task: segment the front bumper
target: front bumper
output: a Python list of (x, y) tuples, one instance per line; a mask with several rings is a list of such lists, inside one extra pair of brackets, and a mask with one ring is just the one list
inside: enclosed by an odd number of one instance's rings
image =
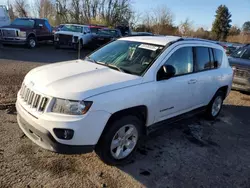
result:
[(69, 145), (58, 143), (50, 133), (50, 132), (43, 128), (42, 128), (39, 130), (35, 128), (24, 120), (18, 113), (17, 118), (17, 119), (19, 126), (28, 138), (29, 138), (35, 143), (41, 147), (48, 150), (59, 153), (66, 154), (76, 154), (92, 152), (94, 149), (94, 145), (82, 145), (84, 146), (78, 145)]
[[(103, 111), (97, 111), (89, 112), (85, 115), (81, 117), (73, 117), (69, 115), (65, 115), (57, 114), (46, 112), (42, 114), (38, 117), (33, 116), (29, 111), (29, 110), (26, 106), (24, 107), (20, 104), (19, 100), (23, 100), (18, 98), (16, 105), (17, 112), (18, 114), (17, 119), (19, 126), (28, 138), (41, 147), (48, 150), (60, 153), (72, 154), (81, 153), (85, 153), (93, 151), (94, 148), (97, 143), (108, 120), (111, 114)], [(74, 131), (74, 135), (72, 139), (68, 140), (60, 139), (55, 135), (54, 130), (55, 128), (64, 129), (70, 129)]]
[(0, 43), (5, 44), (12, 44), (23, 45), (27, 43), (27, 40), (23, 38), (0, 38)]
[(250, 92), (250, 80), (247, 79), (250, 79), (250, 78), (246, 79), (248, 78), (244, 78), (234, 77), (233, 84), (232, 83), (232, 88), (236, 90)]

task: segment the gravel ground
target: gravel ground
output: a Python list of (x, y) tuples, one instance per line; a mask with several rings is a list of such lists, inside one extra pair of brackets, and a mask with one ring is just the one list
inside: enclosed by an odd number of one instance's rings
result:
[[(182, 121), (167, 127), (150, 135), (138, 150), (134, 159), (131, 163), (125, 166), (114, 167), (108, 166), (101, 162), (94, 152), (89, 154), (81, 155), (61, 155), (44, 150), (34, 144), (26, 137), (22, 133), (17, 124), (15, 114), (7, 114), (6, 110), (0, 110), (0, 187), (172, 187), (217, 187), (221, 188), (226, 187), (239, 187), (250, 188), (250, 120), (249, 116), (250, 112), (250, 95), (243, 94), (239, 92), (232, 91), (226, 100), (221, 114), (217, 120), (213, 122), (205, 121), (201, 115), (187, 120)], [(76, 52), (69, 50), (54, 50), (53, 47), (42, 46), (38, 49), (32, 50), (9, 47), (0, 50), (0, 104), (15, 101), (15, 96), (26, 73), (33, 68), (48, 63), (53, 63), (59, 61), (72, 59), (76, 56)]]

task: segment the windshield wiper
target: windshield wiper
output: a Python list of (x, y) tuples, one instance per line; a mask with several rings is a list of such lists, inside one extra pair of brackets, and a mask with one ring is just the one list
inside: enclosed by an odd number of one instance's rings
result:
[(98, 62), (90, 57), (91, 56), (87, 56), (86, 55), (85, 60), (93, 62), (98, 64)]
[(123, 72), (125, 71), (115, 65), (111, 64), (103, 64), (106, 66), (113, 69), (117, 70), (121, 72)]
[(125, 72), (125, 71), (115, 65), (105, 63), (99, 62), (98, 62), (95, 60), (88, 56), (85, 58), (87, 61), (95, 62), (94, 63), (102, 65), (113, 69), (117, 70), (121, 72)]

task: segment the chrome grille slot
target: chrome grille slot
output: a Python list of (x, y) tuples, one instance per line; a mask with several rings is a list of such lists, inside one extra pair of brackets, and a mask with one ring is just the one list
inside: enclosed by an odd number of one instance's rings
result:
[(37, 108), (38, 104), (40, 100), (40, 95), (36, 94), (34, 100), (33, 105), (32, 103), (32, 108)]
[(43, 97), (39, 106), (38, 111), (44, 111), (45, 108), (47, 104), (48, 100), (48, 98), (44, 97)]
[(237, 67), (235, 71), (235, 75), (238, 77), (242, 77), (245, 78), (249, 77), (249, 74), (247, 70), (240, 69)]
[(50, 99), (37, 93), (28, 88), (25, 84), (23, 84), (20, 90), (20, 96), (22, 100), (21, 101), (25, 104), (29, 105), (29, 107), (36, 110), (36, 111), (43, 112), (45, 109)]
[(34, 93), (35, 92), (31, 91), (28, 101), (29, 106), (32, 102), (34, 97)]
[(28, 87), (27, 90), (25, 94), (24, 101), (27, 101), (29, 96), (30, 90)]

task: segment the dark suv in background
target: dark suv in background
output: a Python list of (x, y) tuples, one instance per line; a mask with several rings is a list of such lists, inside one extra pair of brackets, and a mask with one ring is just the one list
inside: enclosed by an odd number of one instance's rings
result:
[(37, 45), (38, 41), (54, 40), (53, 39), (53, 37), (52, 28), (47, 19), (22, 18), (17, 18), (8, 26), (6, 26), (0, 27), (0, 42), (3, 44), (17, 44), (26, 45), (30, 48), (35, 48)]
[(234, 52), (234, 53), (229, 56), (229, 62), (232, 67), (233, 67), (234, 71), (234, 77), (233, 84), (232, 88), (238, 90), (243, 91), (250, 92), (250, 45), (245, 45), (245, 46), (240, 48)]

